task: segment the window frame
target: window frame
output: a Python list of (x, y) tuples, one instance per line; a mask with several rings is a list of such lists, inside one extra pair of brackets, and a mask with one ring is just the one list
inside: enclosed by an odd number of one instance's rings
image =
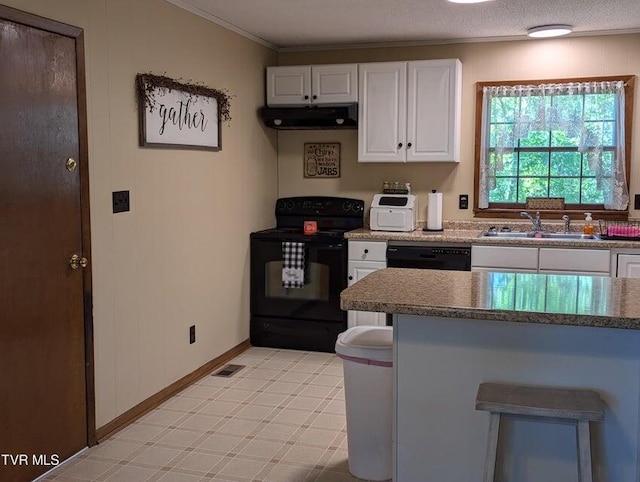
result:
[[(482, 122), (483, 87), (488, 86), (499, 86), (528, 85), (582, 82), (617, 81), (625, 81), (625, 110), (624, 114), (625, 140), (625, 163), (627, 187), (629, 190), (631, 159), (631, 145), (633, 112), (635, 85), (635, 75), (619, 75), (617, 76), (582, 77), (570, 78), (476, 82), (475, 129), (474, 152), (474, 217), (481, 218), (499, 217), (504, 218), (520, 218), (520, 212), (525, 209), (524, 204), (516, 203), (499, 203), (499, 206), (491, 206), (482, 209), (478, 208)], [(608, 210), (601, 204), (584, 204), (580, 205), (568, 204), (565, 210), (540, 210), (548, 218), (560, 218), (564, 214), (573, 214), (582, 216), (584, 212), (591, 212), (596, 217), (606, 219), (628, 219), (629, 213), (629, 207), (626, 211)]]

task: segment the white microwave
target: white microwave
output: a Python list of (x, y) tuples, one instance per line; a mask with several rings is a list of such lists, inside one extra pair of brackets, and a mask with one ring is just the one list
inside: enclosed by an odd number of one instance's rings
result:
[(417, 228), (418, 214), (418, 205), (416, 196), (409, 194), (375, 194), (371, 205), (370, 214), (370, 229), (376, 231), (412, 232)]

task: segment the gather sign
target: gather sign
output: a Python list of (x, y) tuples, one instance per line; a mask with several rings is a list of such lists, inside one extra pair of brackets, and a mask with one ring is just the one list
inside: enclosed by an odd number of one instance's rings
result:
[(217, 97), (198, 94), (186, 90), (182, 90), (174, 84), (169, 88), (144, 83), (144, 77), (140, 89), (139, 109), (140, 113), (140, 144), (144, 147), (161, 147), (194, 149), (221, 150), (220, 107)]

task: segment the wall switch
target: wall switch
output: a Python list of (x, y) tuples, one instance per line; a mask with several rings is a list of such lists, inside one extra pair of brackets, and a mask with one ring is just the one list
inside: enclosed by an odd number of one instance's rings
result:
[(129, 195), (129, 191), (118, 191), (112, 193), (113, 213), (127, 212), (130, 210)]
[(640, 194), (635, 194), (634, 197), (634, 209), (640, 209)]
[(196, 340), (195, 325), (193, 325), (189, 327), (189, 343), (191, 344), (195, 343)]
[(469, 199), (467, 194), (460, 194), (459, 197), (459, 209), (468, 209), (468, 199)]

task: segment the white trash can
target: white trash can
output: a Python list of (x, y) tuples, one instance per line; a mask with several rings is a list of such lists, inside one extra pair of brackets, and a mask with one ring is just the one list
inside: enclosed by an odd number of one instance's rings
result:
[(392, 327), (358, 326), (349, 329), (338, 336), (335, 349), (338, 356), (343, 360), (349, 470), (353, 476), (362, 479), (376, 481), (392, 479), (392, 412), (393, 408), (392, 367)]

